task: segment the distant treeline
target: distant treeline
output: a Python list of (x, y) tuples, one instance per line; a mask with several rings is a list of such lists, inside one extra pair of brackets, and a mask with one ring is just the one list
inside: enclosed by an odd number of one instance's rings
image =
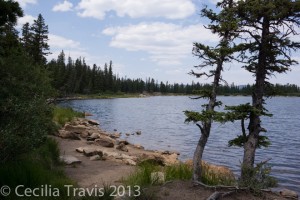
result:
[[(66, 96), (76, 94), (92, 94), (115, 93), (119, 92), (128, 93), (141, 93), (145, 92), (150, 93), (160, 93), (165, 94), (169, 93), (180, 94), (193, 94), (197, 91), (202, 90), (207, 90), (212, 86), (209, 84), (192, 83), (191, 84), (160, 82), (151, 78), (146, 78), (146, 80), (140, 79), (142, 78), (134, 79), (120, 77), (113, 72), (113, 64), (111, 60), (109, 64), (105, 63), (103, 67), (98, 66), (94, 64), (92, 67), (87, 65), (84, 59), (80, 58), (74, 60), (70, 57), (66, 60), (64, 52), (62, 51), (56, 60), (54, 59), (50, 61), (47, 65), (48, 70), (51, 72), (52, 82), (53, 87), (59, 91), (61, 96)], [(218, 94), (223, 95), (252, 95), (252, 85), (237, 86), (232, 83), (231, 85), (222, 85), (218, 90)], [(300, 89), (297, 85), (291, 84), (283, 85), (277, 84), (267, 88), (270, 95), (300, 95)]]

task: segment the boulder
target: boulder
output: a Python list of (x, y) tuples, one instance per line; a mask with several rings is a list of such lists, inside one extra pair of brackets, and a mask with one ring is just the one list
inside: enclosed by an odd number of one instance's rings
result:
[(137, 164), (134, 160), (128, 159), (123, 160), (124, 163), (128, 165), (136, 166)]
[(124, 143), (120, 143), (116, 148), (116, 149), (121, 151), (128, 152), (128, 149)]
[(86, 116), (93, 116), (93, 114), (86, 112), (83, 114)]
[(88, 141), (94, 141), (94, 140), (99, 138), (101, 136), (97, 133), (95, 132), (93, 133), (88, 137), (87, 138)]
[(86, 130), (84, 131), (79, 135), (83, 138), (87, 138), (89, 136), (89, 132)]
[(141, 145), (138, 144), (134, 145), (134, 148), (141, 149), (146, 149)]
[(298, 199), (298, 193), (294, 191), (287, 189), (282, 189), (279, 193), (280, 195), (286, 198)]
[(80, 134), (86, 130), (86, 126), (82, 125), (75, 125), (67, 124), (64, 126), (64, 130), (71, 132)]
[(92, 125), (100, 125), (99, 122), (95, 121), (97, 120), (88, 119), (88, 123)]
[(102, 136), (101, 138), (95, 140), (94, 143), (94, 144), (99, 145), (104, 147), (113, 148), (114, 146), (114, 142), (111, 138)]
[(152, 172), (151, 175), (151, 183), (154, 184), (163, 184), (165, 181), (165, 174), (162, 172)]
[(120, 138), (121, 134), (119, 133), (112, 133), (114, 134), (110, 134), (109, 137), (114, 138), (112, 139)]
[(84, 152), (84, 148), (83, 147), (80, 147), (75, 149), (77, 151), (75, 152), (82, 153)]
[(76, 133), (64, 130), (59, 130), (59, 136), (62, 138), (67, 139), (80, 140), (79, 134), (76, 134)]
[(141, 135), (141, 131), (136, 131), (137, 136), (138, 135)]
[(124, 145), (128, 145), (130, 143), (126, 140), (118, 140), (116, 141), (118, 145), (119, 143), (119, 145), (123, 143)]
[(124, 135), (129, 136), (130, 136), (130, 133), (127, 133)]
[(93, 155), (95, 156), (91, 156), (90, 159), (92, 161), (101, 160), (101, 157), (98, 155)]
[(88, 148), (84, 148), (83, 152), (85, 156), (90, 157), (96, 155), (98, 155), (102, 157), (103, 156), (103, 152), (101, 150), (97, 149)]
[(74, 164), (78, 164), (82, 162), (77, 158), (73, 156), (69, 155), (63, 155), (59, 157), (62, 162), (68, 165)]

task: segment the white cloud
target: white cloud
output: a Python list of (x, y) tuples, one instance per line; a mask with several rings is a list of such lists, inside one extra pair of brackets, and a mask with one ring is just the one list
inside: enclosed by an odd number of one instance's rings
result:
[(24, 8), (25, 6), (26, 8), (27, 4), (36, 4), (37, 2), (37, 0), (17, 0), (17, 1), (20, 5), (20, 6)]
[(208, 43), (217, 41), (218, 37), (214, 35), (208, 30), (204, 28), (201, 24), (185, 26), (175, 25), (177, 24), (155, 22), (150, 24), (144, 23), (121, 27), (114, 27), (103, 29), (103, 34), (113, 37), (110, 43), (111, 47), (121, 48), (130, 51), (144, 51), (150, 54), (150, 59), (160, 65), (180, 65), (182, 60), (187, 57), (191, 57), (191, 54), (193, 42), (203, 42)]
[(80, 43), (76, 41), (69, 39), (65, 38), (61, 36), (50, 34), (49, 35), (49, 42), (48, 42), (51, 48), (55, 48), (68, 49), (80, 49)]
[(119, 17), (123, 17), (127, 15), (132, 18), (145, 17), (162, 17), (170, 19), (182, 19), (190, 16), (195, 13), (196, 9), (195, 5), (192, 2), (192, 0), (148, 0), (146, 1), (136, 0), (81, 0), (77, 7), (79, 11), (78, 15), (82, 17), (92, 17), (97, 19), (102, 20), (106, 17), (106, 13), (110, 11), (115, 11)]
[(25, 15), (24, 17), (18, 18), (17, 24), (17, 28), (21, 28), (24, 24), (28, 22), (30, 24), (34, 23), (32, 22), (37, 18), (30, 15)]
[(56, 4), (53, 8), (52, 10), (56, 12), (60, 11), (61, 12), (71, 11), (73, 7), (73, 4), (70, 2), (66, 0), (64, 2)]

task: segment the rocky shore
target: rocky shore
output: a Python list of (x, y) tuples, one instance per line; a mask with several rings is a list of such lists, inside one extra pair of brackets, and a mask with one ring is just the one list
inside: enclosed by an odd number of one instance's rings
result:
[[(178, 157), (179, 153), (175, 152), (165, 151), (157, 151), (145, 150), (144, 147), (138, 144), (130, 144), (127, 140), (121, 139), (121, 133), (116, 132), (112, 133), (108, 133), (104, 131), (99, 128), (99, 123), (94, 120), (83, 118), (77, 118), (70, 122), (65, 124), (63, 128), (59, 130), (57, 137), (58, 136), (64, 139), (73, 140), (78, 140), (82, 141), (82, 145), (73, 150), (85, 156), (94, 161), (99, 160), (105, 161), (107, 160), (124, 163), (125, 164), (134, 166), (138, 163), (147, 160), (152, 160), (162, 165), (170, 165), (178, 163)], [(80, 163), (80, 160), (73, 156), (69, 155), (62, 155), (60, 158), (68, 164)], [(136, 131), (135, 134), (140, 135), (141, 133), (140, 131)]]
[[(117, 132), (109, 133), (101, 129), (97, 121), (85, 118), (76, 118), (71, 122), (66, 123), (58, 132), (55, 138), (58, 142), (61, 150), (61, 160), (66, 164), (65, 171), (68, 176), (75, 181), (79, 186), (88, 188), (107, 184), (116, 185), (122, 184), (122, 180), (136, 170), (136, 165), (141, 162), (148, 160), (155, 162), (161, 165), (169, 165), (178, 164), (179, 162), (178, 158), (179, 154), (178, 152), (146, 150), (144, 147), (138, 144), (131, 144), (126, 140), (122, 139), (122, 133)], [(202, 164), (206, 166), (210, 170), (225, 177), (229, 177), (234, 179), (234, 175), (231, 170), (223, 166), (218, 166), (203, 162)], [(298, 195), (296, 192), (285, 189), (275, 192), (279, 194), (266, 199), (281, 199), (285, 197), (293, 199), (298, 199)], [(168, 189), (176, 194), (178, 185), (175, 185)], [(187, 160), (186, 164), (192, 167), (192, 160)], [(142, 131), (136, 131), (133, 135), (141, 135)], [(190, 193), (190, 190), (188, 186), (187, 191), (181, 191)], [(202, 194), (204, 192), (210, 192), (202, 190)], [(163, 197), (163, 199), (168, 199), (170, 198)], [(245, 197), (237, 198), (238, 199), (242, 199)], [(124, 135), (129, 135), (125, 133)]]

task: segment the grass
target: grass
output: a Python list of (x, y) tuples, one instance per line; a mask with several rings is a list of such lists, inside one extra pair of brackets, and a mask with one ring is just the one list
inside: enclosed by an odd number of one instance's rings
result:
[(192, 171), (188, 166), (184, 164), (180, 164), (169, 166), (161, 166), (152, 162), (143, 162), (138, 166), (138, 170), (134, 173), (130, 175), (127, 179), (123, 180), (126, 185), (132, 185), (130, 186), (138, 185), (141, 187), (145, 187), (151, 185), (157, 185), (158, 183), (152, 180), (151, 179), (151, 173), (156, 172), (163, 172), (165, 175), (165, 181), (178, 180), (190, 180), (192, 177)]
[[(144, 187), (157, 184), (158, 183), (152, 183), (151, 176), (151, 172), (163, 172), (165, 176), (165, 181), (180, 180), (191, 180), (192, 178), (193, 170), (191, 166), (187, 164), (182, 163), (170, 166), (161, 166), (152, 162), (142, 162), (139, 166), (137, 171), (129, 176), (129, 177), (123, 181), (127, 185), (133, 185), (131, 186), (138, 185)], [(207, 164), (202, 166), (202, 182), (209, 185), (236, 185), (236, 180), (224, 174), (213, 171)]]
[[(67, 194), (64, 185), (75, 185), (75, 183), (66, 177), (64, 173), (61, 168), (61, 164), (59, 161), (59, 153), (58, 146), (55, 140), (47, 137), (45, 144), (40, 147), (30, 154), (24, 155), (18, 159), (1, 165), (0, 168), (0, 185), (6, 185), (11, 188), (15, 188), (20, 185), (25, 186), (22, 188), (38, 188), (45, 187), (45, 185), (51, 186), (53, 188), (59, 188), (60, 192), (61, 199), (65, 199)], [(18, 199), (18, 196), (12, 195), (6, 199)], [(24, 193), (23, 189), (19, 189), (20, 193)], [(50, 198), (44, 197), (41, 199), (52, 199)], [(26, 199), (26, 197), (22, 197), (22, 199)]]
[(71, 108), (66, 108), (55, 106), (54, 105), (53, 112), (53, 121), (61, 126), (63, 126), (66, 122), (70, 121), (75, 117), (84, 117), (84, 113), (79, 112), (75, 111)]

